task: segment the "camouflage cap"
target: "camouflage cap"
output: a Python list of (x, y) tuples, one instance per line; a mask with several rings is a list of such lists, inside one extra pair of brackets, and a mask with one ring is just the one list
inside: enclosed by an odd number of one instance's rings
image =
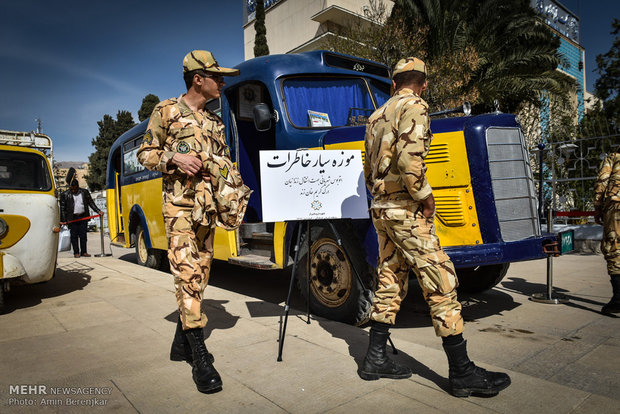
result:
[(203, 50), (194, 50), (186, 55), (183, 60), (183, 73), (195, 70), (201, 69), (206, 71), (220, 74), (224, 76), (237, 76), (241, 72), (237, 69), (220, 67), (211, 52)]
[(418, 71), (427, 74), (426, 66), (424, 62), (418, 58), (412, 57), (408, 57), (402, 59), (398, 61), (394, 68), (392, 76), (394, 76), (400, 73), (410, 71)]

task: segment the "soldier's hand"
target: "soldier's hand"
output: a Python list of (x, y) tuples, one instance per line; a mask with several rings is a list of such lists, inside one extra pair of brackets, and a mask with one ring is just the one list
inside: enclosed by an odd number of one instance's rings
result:
[(175, 153), (171, 161), (191, 177), (195, 175), (200, 171), (202, 167), (202, 163), (198, 157), (192, 155), (186, 154)]
[(421, 201), (423, 209), (422, 208), (422, 213), (428, 220), (432, 219), (435, 212), (435, 204), (434, 197), (431, 193), (431, 195), (425, 199)]

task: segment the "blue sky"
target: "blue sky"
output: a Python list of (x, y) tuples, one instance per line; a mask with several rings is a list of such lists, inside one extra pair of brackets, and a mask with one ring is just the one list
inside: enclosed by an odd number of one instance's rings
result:
[[(53, 138), (55, 161), (88, 161), (88, 155), (94, 151), (90, 141), (99, 133), (97, 123), (106, 113), (116, 117), (117, 110), (128, 110), (136, 117), (144, 95), (152, 93), (163, 99), (179, 95), (185, 90), (181, 75), (181, 62), (184, 55), (192, 49), (206, 49), (212, 51), (221, 66), (233, 66), (243, 60), (242, 0), (209, 0), (181, 2), (154, 0), (148, 2), (133, 0), (82, 1), (70, 0), (0, 0), (0, 11), (3, 21), (0, 29), (0, 129), (31, 131), (36, 129), (36, 118), (42, 119), (42, 131)], [(608, 51), (612, 43), (610, 32), (612, 17), (620, 17), (620, 0), (562, 0), (563, 4), (581, 17), (582, 44), (586, 49), (587, 89), (593, 90), (595, 55)]]

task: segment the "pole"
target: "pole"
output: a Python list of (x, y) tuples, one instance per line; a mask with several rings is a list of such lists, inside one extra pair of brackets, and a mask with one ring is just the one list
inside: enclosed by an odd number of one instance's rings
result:
[(100, 230), (101, 250), (101, 254), (95, 254), (95, 257), (105, 257), (112, 256), (112, 254), (111, 253), (107, 254), (105, 253), (104, 248), (104, 230), (103, 215), (100, 215)]
[(285, 315), (284, 320), (278, 341), (279, 345), (277, 361), (281, 362), (286, 329), (287, 323), (290, 307), (290, 299), (292, 294), (293, 286), (295, 278), (295, 274), (298, 257), (298, 253), (300, 248), (300, 241), (302, 230), (302, 226), (299, 226), (298, 231), (297, 238), (294, 250), (294, 258), (289, 287), (288, 293), (285, 305)]
[[(569, 301), (567, 297), (562, 295), (553, 295), (553, 257), (554, 253), (547, 253), (547, 288), (545, 293), (535, 293), (531, 295), (530, 300), (540, 303), (549, 304), (557, 304), (566, 303)], [(547, 218), (547, 229), (548, 233), (553, 233), (553, 210), (549, 207)]]
[(311, 272), (311, 233), (310, 220), (306, 220), (307, 232), (307, 289), (307, 324), (310, 324), (310, 294)]

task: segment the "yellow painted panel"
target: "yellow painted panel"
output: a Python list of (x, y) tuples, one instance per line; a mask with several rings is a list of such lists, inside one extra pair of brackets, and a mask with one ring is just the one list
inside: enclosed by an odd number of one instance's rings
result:
[(218, 260), (222, 260), (227, 261), (229, 257), (234, 257), (238, 256), (237, 245), (237, 230), (230, 231), (217, 227), (215, 232), (214, 241), (214, 258)]
[(116, 194), (114, 189), (106, 189), (106, 202), (108, 226), (109, 231), (110, 239), (116, 242), (118, 234), (117, 227), (118, 229), (118, 217), (116, 213), (117, 205), (116, 198)]
[[(436, 232), (443, 247), (449, 246), (470, 245), (482, 244), (482, 239), (480, 231), (474, 197), (470, 186), (464, 188), (460, 187), (454, 188), (442, 188), (433, 190), (436, 203), (436, 216), (435, 220)], [(451, 203), (447, 207), (444, 200), (458, 200), (458, 203)]]
[(31, 224), (30, 220), (27, 217), (23, 216), (7, 214), (0, 214), (0, 217), (5, 220), (8, 226), (8, 231), (4, 238), (0, 240), (0, 248), (8, 248), (16, 244), (20, 240), (24, 237), (30, 228)]
[(463, 131), (455, 131), (451, 132), (435, 134), (427, 157), (425, 161), (427, 168), (427, 178), (433, 190), (444, 187), (468, 186), (471, 184), (469, 167)]
[[(162, 208), (163, 203), (162, 194), (162, 179), (158, 178), (123, 186), (121, 190), (121, 208), (124, 225), (127, 232), (131, 208), (135, 205), (139, 205), (144, 214), (153, 248), (167, 250), (168, 246), (165, 232)], [(125, 234), (126, 244), (130, 244), (129, 235)]]
[(288, 253), (285, 250), (285, 238), (287, 227), (287, 222), (276, 222), (274, 225), (274, 233), (273, 237), (274, 243), (274, 247), (275, 261), (278, 268), (284, 268)]

